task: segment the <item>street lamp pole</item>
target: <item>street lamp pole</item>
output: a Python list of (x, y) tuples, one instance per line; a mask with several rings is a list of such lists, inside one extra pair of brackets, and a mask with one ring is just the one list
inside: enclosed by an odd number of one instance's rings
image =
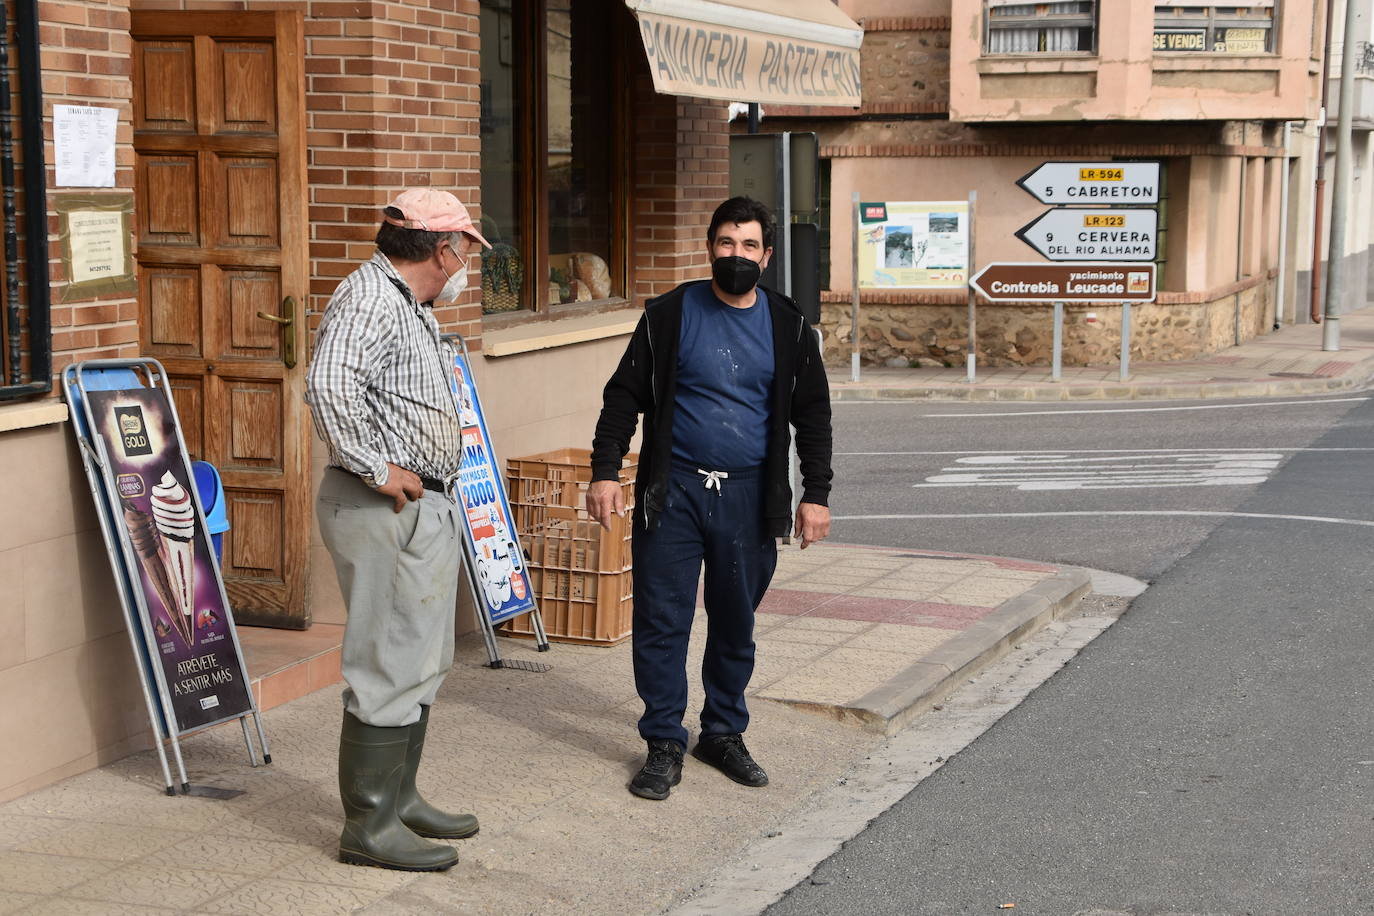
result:
[(1346, 0), (1342, 53), (1334, 185), (1332, 193), (1331, 221), (1327, 265), (1327, 283), (1322, 350), (1339, 351), (1339, 310), (1347, 286), (1344, 260), (1353, 156), (1352, 131), (1352, 111), (1354, 103), (1354, 75), (1356, 59), (1355, 37), (1358, 17), (1357, 0)]

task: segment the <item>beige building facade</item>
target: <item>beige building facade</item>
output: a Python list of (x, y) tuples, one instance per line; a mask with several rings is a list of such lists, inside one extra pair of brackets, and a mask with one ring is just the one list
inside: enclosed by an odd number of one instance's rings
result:
[[(958, 201), (976, 191), (975, 264), (1045, 260), (1014, 233), (1049, 209), (1015, 183), (1043, 161), (1159, 161), (1158, 301), (1132, 308), (1132, 358), (1148, 360), (1188, 359), (1270, 332), (1277, 322), (1307, 321), (1313, 246), (1313, 182), (1327, 3), (1322, 0), (1266, 0), (1221, 4), (1151, 0), (1076, 0), (1038, 4), (1007, 0), (840, 0), (840, 7), (863, 26), (864, 106), (850, 114), (782, 107), (767, 108), (763, 130), (815, 130), (829, 178), (828, 252), (822, 310), (829, 362), (838, 366), (850, 360), (852, 194), (866, 201)], [(964, 365), (969, 351), (966, 294), (961, 290), (864, 289), (861, 293), (860, 353), (866, 365)], [(980, 302), (977, 307), (977, 359), (983, 365), (1047, 365), (1051, 357), (1052, 327), (1049, 304)], [(1064, 360), (1069, 364), (1112, 364), (1118, 360), (1121, 309), (1113, 305), (1071, 306), (1066, 311)], [(1357, 177), (1344, 268), (1357, 280), (1343, 309), (1364, 305), (1368, 244), (1368, 178)], [(1368, 162), (1367, 134), (1357, 135), (1357, 176)], [(1336, 3), (1337, 52), (1343, 4)]]

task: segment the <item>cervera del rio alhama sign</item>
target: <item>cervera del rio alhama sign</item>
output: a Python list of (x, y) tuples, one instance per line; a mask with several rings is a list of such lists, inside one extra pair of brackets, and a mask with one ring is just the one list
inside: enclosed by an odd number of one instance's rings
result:
[(659, 93), (777, 104), (857, 107), (861, 104), (859, 49), (757, 32), (720, 28), (675, 18), (638, 12), (639, 28), (656, 89)]

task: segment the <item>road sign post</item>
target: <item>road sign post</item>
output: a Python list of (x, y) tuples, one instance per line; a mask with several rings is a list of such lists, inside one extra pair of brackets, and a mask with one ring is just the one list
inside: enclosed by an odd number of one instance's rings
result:
[(1053, 381), (1061, 380), (1064, 306), (1063, 301), (1056, 301), (1053, 306), (1053, 333), (1052, 356), (1052, 370), (1051, 377)]
[(1131, 302), (1123, 302), (1121, 306), (1121, 328), (1120, 332), (1121, 344), (1119, 364), (1119, 381), (1124, 382), (1129, 378), (1129, 361), (1131, 326)]

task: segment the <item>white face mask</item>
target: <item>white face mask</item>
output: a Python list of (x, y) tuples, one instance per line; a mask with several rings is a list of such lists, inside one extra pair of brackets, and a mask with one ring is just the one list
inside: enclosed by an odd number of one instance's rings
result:
[(451, 302), (455, 300), (466, 290), (468, 283), (468, 269), (465, 261), (462, 266), (454, 275), (447, 275), (447, 281), (437, 298), (441, 301)]

